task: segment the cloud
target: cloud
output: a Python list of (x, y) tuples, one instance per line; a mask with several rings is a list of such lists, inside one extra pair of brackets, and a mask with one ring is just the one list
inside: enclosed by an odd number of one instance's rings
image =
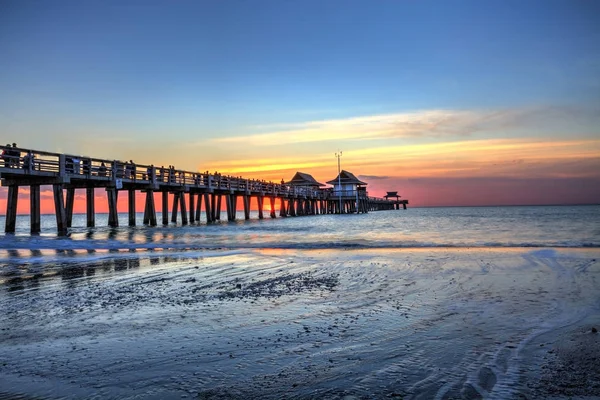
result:
[[(551, 140), (519, 138), (520, 139), (486, 139), (390, 146), (380, 146), (345, 152), (342, 167), (371, 183), (384, 182), (388, 179), (430, 177), (449, 178), (489, 176), (519, 178), (576, 178), (600, 176), (600, 140)], [(277, 181), (284, 177), (290, 177), (298, 170), (312, 174), (319, 182), (335, 178), (338, 169), (333, 156), (329, 153), (311, 154), (310, 159), (300, 156), (281, 158), (266, 158), (254, 159), (250, 157), (224, 161), (218, 164), (217, 169), (223, 173)]]
[(364, 180), (381, 180), (388, 179), (391, 177), (387, 176), (369, 175), (358, 175), (358, 178)]
[(330, 141), (352, 141), (417, 137), (444, 138), (468, 137), (478, 133), (491, 132), (511, 128), (534, 128), (551, 127), (568, 121), (576, 123), (593, 121), (600, 122), (600, 111), (592, 108), (554, 107), (529, 107), (523, 108), (488, 110), (448, 110), (440, 109), (401, 113), (357, 117), (342, 119), (315, 121), (291, 124), (281, 124), (259, 127), (267, 132), (248, 135), (211, 139), (216, 143), (244, 143), (244, 145), (265, 146)]

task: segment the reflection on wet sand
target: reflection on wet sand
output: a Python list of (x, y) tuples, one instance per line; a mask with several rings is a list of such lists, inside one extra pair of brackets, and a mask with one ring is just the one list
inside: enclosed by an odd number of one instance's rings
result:
[[(151, 252), (134, 249), (126, 249), (127, 257), (120, 257), (124, 253), (118, 249), (112, 249), (105, 251), (100, 251), (92, 249), (83, 250), (67, 249), (45, 250), (33, 249), (35, 250), (5, 250), (7, 257), (0, 257), (0, 290), (3, 286), (8, 292), (36, 289), (45, 284), (54, 284), (57, 278), (64, 282), (70, 282), (70, 286), (76, 285), (78, 279), (95, 276), (99, 273), (106, 276), (146, 266), (153, 266), (185, 260), (193, 260), (199, 257), (194, 257), (175, 255), (150, 256)], [(89, 260), (87, 256), (91, 254), (99, 254), (100, 259)], [(51, 262), (47, 262), (42, 257), (55, 256)], [(111, 255), (106, 258), (105, 254)]]

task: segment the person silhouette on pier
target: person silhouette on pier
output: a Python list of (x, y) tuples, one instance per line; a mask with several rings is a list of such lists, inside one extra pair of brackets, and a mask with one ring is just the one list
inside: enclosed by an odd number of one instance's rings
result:
[(19, 159), (20, 155), (20, 151), (16, 149), (18, 144), (14, 143), (12, 145), (12, 150), (9, 150), (9, 155), (11, 156), (10, 163), (12, 168), (18, 168), (20, 163)]
[(143, 179), (146, 180), (146, 179), (152, 181), (153, 179), (152, 180), (154, 169), (154, 165), (151, 165), (147, 167), (147, 175), (144, 175)]
[(107, 168), (104, 162), (102, 162), (99, 168), (98, 172), (98, 176), (105, 177), (107, 173)]
[(11, 165), (10, 158), (11, 152), (10, 147), (11, 149), (11, 145), (10, 143), (6, 145), (6, 149), (3, 150), (2, 153), (1, 157), (4, 163), (4, 166), (10, 168), (10, 163)]

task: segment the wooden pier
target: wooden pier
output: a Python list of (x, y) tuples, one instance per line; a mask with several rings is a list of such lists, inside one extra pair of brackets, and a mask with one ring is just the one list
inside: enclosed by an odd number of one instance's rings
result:
[[(161, 193), (162, 224), (176, 223), (180, 215), (182, 225), (199, 222), (203, 206), (207, 224), (221, 219), (221, 205), (224, 199), (229, 222), (236, 219), (238, 198), (242, 199), (244, 218), (249, 219), (252, 198), (256, 199), (259, 219), (263, 219), (265, 200), (270, 204), (270, 218), (309, 215), (351, 213), (366, 213), (370, 211), (398, 209), (402, 203), (405, 210), (408, 200), (369, 197), (365, 191), (337, 193), (331, 189), (319, 189), (267, 182), (260, 180), (226, 176), (218, 173), (194, 172), (114, 160), (101, 159), (5, 146), (0, 146), (2, 157), (0, 161), (0, 183), (8, 188), (5, 233), (15, 233), (19, 186), (29, 187), (30, 199), (30, 233), (40, 233), (40, 186), (47, 185), (52, 186), (58, 235), (65, 235), (72, 222), (76, 189), (85, 189), (87, 226), (95, 227), (95, 190), (100, 188), (106, 191), (109, 211), (108, 226), (118, 227), (117, 199), (121, 192), (127, 192), (129, 225), (133, 227), (137, 224), (135, 198), (137, 192), (145, 193), (144, 225), (157, 226), (156, 210), (154, 193)], [(169, 196), (173, 197), (170, 222), (168, 212)]]

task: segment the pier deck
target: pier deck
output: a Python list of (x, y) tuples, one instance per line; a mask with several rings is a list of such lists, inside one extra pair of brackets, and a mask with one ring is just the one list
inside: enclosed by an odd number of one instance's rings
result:
[[(199, 221), (203, 203), (207, 224), (221, 219), (221, 202), (225, 199), (228, 221), (236, 220), (238, 196), (242, 198), (245, 219), (250, 219), (250, 208), (252, 197), (256, 198), (260, 220), (264, 217), (264, 199), (268, 198), (270, 205), (270, 218), (277, 218), (276, 206), (279, 202), (279, 217), (340, 213), (366, 213), (370, 211), (406, 208), (407, 200), (391, 200), (354, 193), (345, 193), (341, 196), (329, 189), (315, 189), (230, 176), (207, 172), (195, 172), (115, 160), (94, 158), (4, 146), (0, 146), (2, 157), (0, 161), (0, 183), (8, 188), (5, 233), (15, 232), (19, 186), (28, 186), (30, 195), (30, 217), (31, 233), (40, 233), (40, 186), (48, 185), (52, 186), (58, 234), (66, 234), (71, 225), (76, 189), (86, 189), (87, 227), (95, 227), (95, 189), (100, 188), (106, 190), (109, 209), (108, 226), (118, 226), (117, 200), (120, 191), (128, 191), (129, 226), (136, 226), (135, 196), (137, 191), (145, 193), (146, 198), (143, 223), (153, 226), (157, 225), (154, 193), (161, 192), (162, 210), (168, 210), (169, 195), (173, 196), (170, 222), (176, 222), (180, 212), (182, 225)], [(162, 212), (162, 224), (169, 224), (168, 212)]]

